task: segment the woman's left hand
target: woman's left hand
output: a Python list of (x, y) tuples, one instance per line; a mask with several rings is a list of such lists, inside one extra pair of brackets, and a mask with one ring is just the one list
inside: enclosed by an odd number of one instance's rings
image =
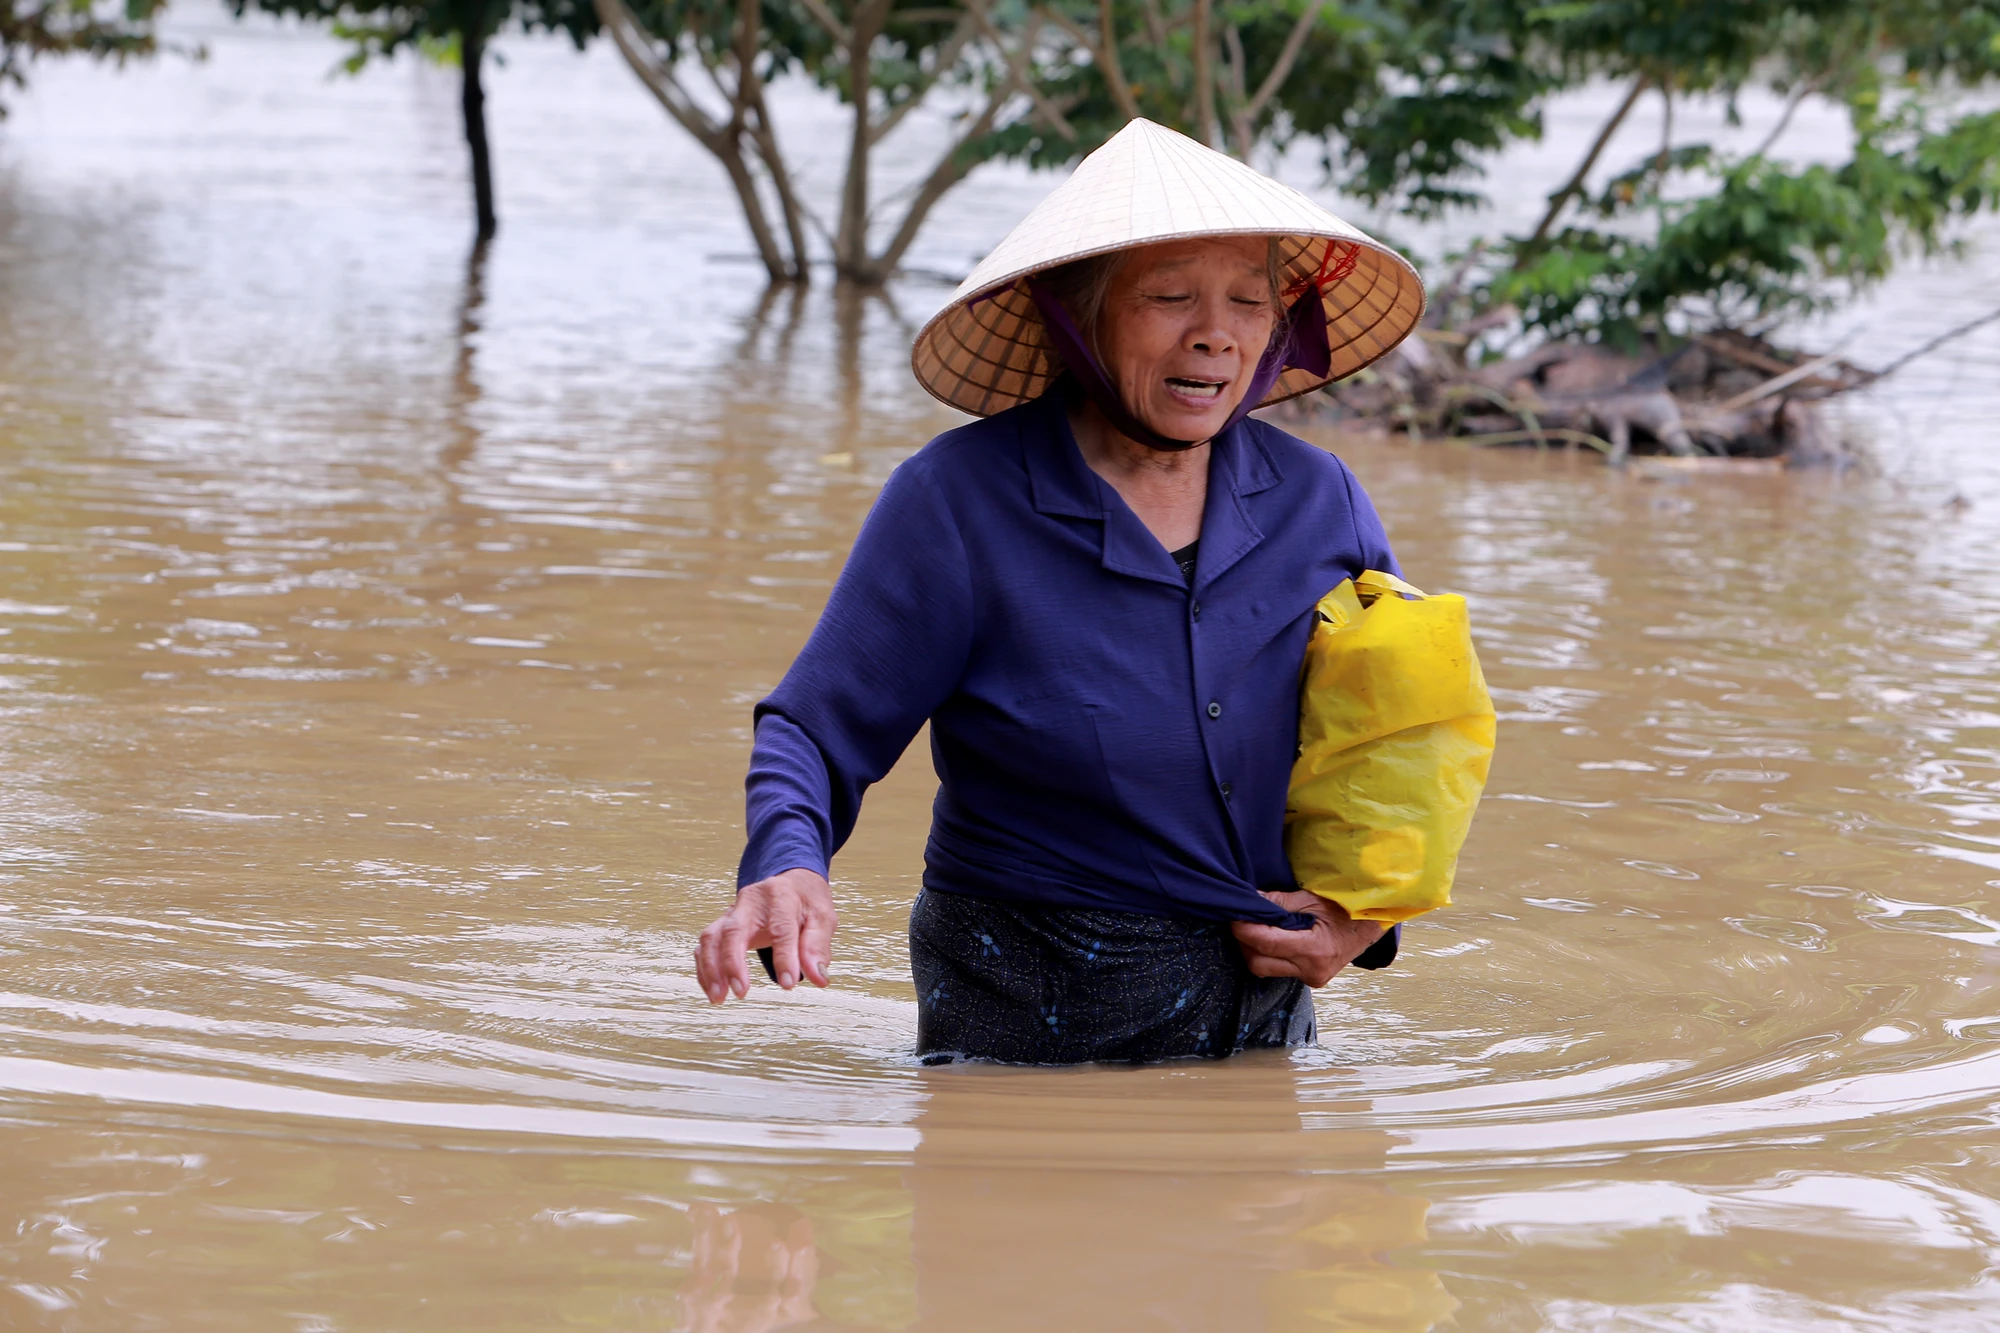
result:
[(1353, 920), (1339, 904), (1307, 892), (1264, 892), (1266, 898), (1287, 910), (1306, 913), (1316, 918), (1311, 930), (1293, 930), (1246, 921), (1231, 922), (1232, 930), (1253, 976), (1297, 978), (1314, 988), (1322, 986), (1381, 937), (1387, 928), (1380, 922)]

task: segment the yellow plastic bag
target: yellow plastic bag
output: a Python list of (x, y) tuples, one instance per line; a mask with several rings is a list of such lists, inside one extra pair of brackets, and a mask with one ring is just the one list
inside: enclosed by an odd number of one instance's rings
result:
[(1467, 607), (1462, 596), (1428, 597), (1393, 575), (1371, 570), (1337, 587), (1317, 604), (1321, 618), (1307, 647), (1302, 694), (1300, 751), (1291, 777), (1286, 818), (1287, 854), (1301, 887), (1340, 904), (1353, 918), (1394, 923), (1449, 904), (1457, 858), (1485, 783), (1495, 742), (1496, 716), (1470, 637)]

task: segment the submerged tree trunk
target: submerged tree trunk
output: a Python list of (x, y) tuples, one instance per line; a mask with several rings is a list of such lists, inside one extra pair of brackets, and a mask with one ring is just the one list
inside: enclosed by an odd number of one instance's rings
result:
[[(845, 64), (851, 131), (831, 244), (836, 275), (843, 282), (877, 287), (893, 275), (934, 205), (982, 159), (978, 142), (991, 134), (1017, 96), (1030, 101), (1032, 120), (1071, 142), (1078, 136), (1063, 114), (1082, 99), (1076, 93), (1050, 98), (1037, 86), (1033, 64), (1045, 22), (1082, 34), (1074, 21), (1034, 11), (1010, 41), (988, 13), (988, 0), (968, 0), (950, 36), (930, 49), (931, 61), (887, 106), (877, 111), (875, 47), (895, 13), (894, 0), (860, 0), (847, 25), (821, 0), (805, 0), (806, 9)], [(808, 282), (806, 224), (812, 218), (796, 191), (779, 144), (758, 61), (767, 40), (759, 0), (737, 0), (729, 47), (704, 57), (711, 80), (730, 105), (726, 119), (704, 109), (678, 79), (684, 44), (657, 38), (641, 25), (625, 0), (592, 0), (595, 10), (632, 70), (675, 121), (721, 162), (738, 195), (759, 254), (772, 282)], [(965, 108), (953, 142), (920, 179), (884, 247), (871, 247), (873, 153), (933, 87), (943, 86), (968, 69), (966, 58), (981, 34), (991, 44), (972, 57), (971, 71), (991, 75), (982, 109)], [(777, 215), (762, 198), (756, 167), (769, 175)]]
[(856, 9), (847, 44), (847, 70), (853, 119), (851, 143), (844, 183), (835, 242), (836, 273), (843, 278), (872, 284), (882, 280), (868, 254), (868, 229), (870, 204), (869, 169), (875, 134), (871, 106), (873, 86), (873, 44), (882, 31), (889, 13), (887, 0), (869, 0)]
[[(740, 3), (731, 54), (736, 63), (734, 87), (723, 86), (718, 69), (709, 71), (730, 101), (730, 117), (720, 120), (701, 107), (679, 81), (675, 63), (680, 53), (670, 45), (657, 45), (623, 0), (592, 0), (599, 18), (630, 68), (668, 114), (722, 165), (738, 198), (757, 253), (771, 283), (806, 282), (808, 274), (802, 213), (770, 123), (755, 62), (760, 42), (760, 11), (750, 0)], [(787, 258), (765, 206), (752, 165), (752, 151), (771, 175), (792, 253)]]
[(465, 135), (469, 151), (476, 220), (476, 239), (482, 243), (491, 239), (498, 231), (481, 80), (485, 39), (486, 6), (474, 5), (470, 9), (466, 25), (461, 33), (462, 107)]
[(763, 81), (756, 65), (762, 41), (762, 16), (760, 0), (739, 0), (736, 30), (736, 53), (735, 124), (740, 125), (739, 142), (746, 136), (772, 181), (790, 250), (790, 262), (786, 270), (770, 269), (771, 281), (809, 283), (808, 253), (804, 232), (803, 211), (793, 191), (788, 168), (778, 144), (763, 93)]
[(754, 105), (755, 120), (751, 133), (758, 152), (772, 181), (785, 227), (791, 255), (790, 267), (784, 275), (773, 274), (773, 282), (785, 281), (810, 284), (809, 255), (805, 233), (804, 210), (793, 189), (789, 171), (778, 145), (759, 82)]

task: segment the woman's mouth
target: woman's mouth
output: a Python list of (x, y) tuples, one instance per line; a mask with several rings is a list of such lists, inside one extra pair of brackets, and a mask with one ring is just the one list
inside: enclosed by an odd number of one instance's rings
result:
[(1176, 377), (1168, 377), (1166, 383), (1169, 389), (1175, 396), (1204, 404), (1217, 400), (1226, 385), (1226, 381)]

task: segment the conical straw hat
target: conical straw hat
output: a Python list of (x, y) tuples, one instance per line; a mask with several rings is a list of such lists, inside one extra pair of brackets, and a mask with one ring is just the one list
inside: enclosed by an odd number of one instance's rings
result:
[(1136, 119), (1080, 163), (1073, 174), (1013, 229), (958, 288), (949, 304), (924, 325), (913, 346), (915, 377), (935, 398), (976, 416), (990, 415), (1040, 396), (1064, 367), (1051, 347), (1025, 278), (1076, 259), (1150, 243), (1206, 236), (1271, 235), (1280, 237), (1281, 281), (1297, 291), (1316, 281), (1321, 291), (1333, 361), (1327, 374), (1287, 368), (1261, 402), (1267, 406), (1352, 374), (1384, 355), (1416, 327), (1425, 307), (1422, 282), (1408, 261), (1305, 196), (1235, 160), (1148, 120)]

